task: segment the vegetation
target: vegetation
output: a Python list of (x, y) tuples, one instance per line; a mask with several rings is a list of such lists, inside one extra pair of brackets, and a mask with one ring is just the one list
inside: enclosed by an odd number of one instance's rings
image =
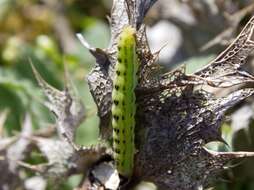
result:
[[(87, 77), (96, 64), (94, 58), (78, 39), (75, 34), (80, 32), (93, 47), (106, 48), (110, 42), (110, 27), (105, 15), (110, 15), (112, 2), (99, 0), (82, 1), (66, 0), (61, 1), (53, 0), (0, 0), (0, 149), (0, 171), (6, 171), (6, 177), (0, 177), (0, 190), (7, 182), (9, 189), (32, 189), (30, 183), (34, 182), (36, 173), (51, 174), (48, 169), (33, 166), (43, 164), (48, 160), (52, 161), (52, 152), (44, 153), (45, 148), (50, 147), (50, 143), (40, 139), (45, 138), (55, 140), (59, 131), (55, 126), (62, 116), (57, 106), (52, 108), (53, 103), (49, 107), (56, 111), (56, 118), (44, 104), (52, 94), (45, 93), (49, 87), (42, 82), (41, 77), (49, 84), (67, 95), (61, 97), (68, 99), (68, 90), (72, 91), (69, 99), (74, 102), (76, 97), (80, 98), (84, 105), (84, 118), (77, 130), (75, 139), (67, 135), (75, 144), (87, 147), (91, 145), (98, 146), (100, 132), (105, 120), (101, 120), (103, 113), (98, 110), (89, 88)], [(254, 9), (254, 4), (248, 1), (240, 2), (236, 1), (218, 2), (211, 5), (207, 1), (185, 2), (176, 1), (176, 5), (185, 6), (182, 10), (191, 11), (195, 22), (191, 23), (187, 20), (179, 20), (179, 15), (168, 15), (158, 11), (166, 2), (158, 0), (161, 4), (156, 5), (148, 14), (145, 21), (149, 26), (153, 26), (162, 19), (175, 23), (184, 37), (180, 47), (175, 55), (176, 59), (170, 60), (168, 65), (164, 66), (161, 72), (168, 71), (184, 63), (187, 67), (187, 73), (193, 73), (209, 62), (217, 54), (225, 48), (224, 42), (232, 41), (249, 19)], [(210, 143), (206, 145), (210, 149), (224, 151), (253, 151), (253, 100), (250, 98), (230, 108), (227, 112), (230, 118), (222, 123), (222, 136), (229, 146), (222, 143)], [(243, 189), (252, 190), (254, 186), (253, 159), (249, 158), (243, 162), (237, 161), (230, 163), (219, 180), (215, 189), (220, 190), (238, 190)], [(61, 189), (73, 189), (83, 182), (82, 172), (72, 172), (76, 175), (68, 175), (67, 180), (59, 180), (57, 185), (52, 176), (40, 178), (35, 189)], [(222, 88), (209, 90), (217, 96), (222, 96), (242, 87), (253, 87), (253, 82), (248, 82), (236, 87), (232, 90)], [(6, 157), (13, 162), (13, 173), (8, 173), (6, 166)], [(93, 153), (82, 150), (72, 157), (78, 158)], [(244, 70), (253, 71), (251, 54)], [(72, 150), (69, 146), (61, 144), (59, 149), (64, 149), (67, 157)], [(96, 147), (100, 155), (108, 154), (104, 147)], [(27, 140), (36, 142), (36, 148), (30, 146)], [(19, 147), (21, 139), (25, 139), (24, 147)], [(206, 43), (222, 31), (221, 35), (207, 43)], [(66, 65), (69, 74), (67, 78), (64, 65)], [(54, 165), (54, 169), (61, 170), (60, 166)], [(64, 100), (62, 106), (69, 106)], [(88, 168), (74, 168), (82, 171)], [(84, 159), (82, 163), (91, 162)], [(9, 147), (16, 147), (14, 151)], [(183, 13), (180, 18), (185, 18)], [(201, 45), (204, 51), (200, 51)], [(20, 155), (16, 151), (20, 149)]]

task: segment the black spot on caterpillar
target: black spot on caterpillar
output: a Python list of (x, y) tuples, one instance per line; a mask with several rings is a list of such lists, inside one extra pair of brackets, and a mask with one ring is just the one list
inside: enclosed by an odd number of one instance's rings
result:
[(113, 115), (113, 117), (115, 120), (119, 120), (119, 116), (117, 115)]
[(119, 86), (117, 85), (115, 85), (115, 89), (118, 90), (119, 90)]
[(115, 100), (113, 101), (115, 105), (118, 105), (119, 103), (119, 101), (117, 100)]

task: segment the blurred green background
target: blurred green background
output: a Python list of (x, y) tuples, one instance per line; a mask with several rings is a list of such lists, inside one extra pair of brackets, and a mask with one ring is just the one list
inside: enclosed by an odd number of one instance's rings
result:
[[(21, 124), (27, 111), (32, 115), (34, 130), (47, 127), (54, 119), (52, 115), (42, 104), (45, 99), (34, 77), (29, 63), (29, 58), (45, 80), (50, 84), (59, 89), (63, 89), (63, 79), (64, 75), (63, 62), (67, 64), (72, 79), (87, 110), (88, 116), (79, 128), (76, 139), (77, 144), (85, 145), (97, 142), (99, 121), (96, 112), (96, 108), (88, 88), (86, 77), (94, 64), (94, 59), (75, 37), (75, 33), (82, 33), (90, 44), (96, 47), (106, 48), (110, 40), (110, 30), (106, 16), (110, 15), (111, 1), (107, 0), (0, 0), (0, 115), (7, 111), (8, 115), (4, 125), (4, 136), (14, 136), (21, 128)], [(194, 24), (190, 21), (186, 24), (182, 21), (177, 20), (177, 15), (171, 16), (160, 14), (156, 8), (151, 11), (145, 21), (152, 27), (162, 19), (169, 22), (171, 17), (174, 23), (182, 32), (183, 39), (179, 46), (173, 48), (178, 48), (166, 66), (170, 68), (183, 62), (188, 65), (187, 72), (192, 72), (209, 62), (215, 55), (225, 47), (220, 44), (207, 51), (199, 52), (199, 48), (206, 42), (228, 26), (209, 27), (212, 17), (203, 18), (206, 12), (205, 8), (199, 7), (199, 12), (195, 9), (190, 9), (197, 18)], [(237, 118), (241, 116), (241, 112), (235, 119), (224, 123), (222, 134), (231, 147), (227, 147), (212, 143), (208, 145), (211, 149), (224, 150), (254, 151), (254, 143), (252, 114), (247, 118), (249, 122), (241, 128), (237, 130), (232, 127), (233, 121), (238, 122)], [(238, 166), (226, 171), (222, 178), (228, 180), (219, 183), (215, 189), (220, 190), (254, 190), (254, 160), (249, 159)], [(250, 1), (227, 1), (229, 7), (219, 7), (221, 1), (216, 1), (218, 8), (217, 13), (213, 14), (216, 19), (223, 17), (223, 11), (235, 12), (248, 5)], [(74, 175), (63, 185), (63, 189), (71, 189), (77, 185), (79, 177)], [(237, 106), (231, 113), (235, 113), (247, 105), (252, 104), (253, 100)], [(192, 6), (177, 0), (179, 6)], [(188, 8), (180, 10), (188, 12)], [(183, 35), (186, 31), (190, 35)], [(166, 45), (158, 42), (160, 46)], [(219, 23), (225, 23), (223, 19)], [(251, 105), (249, 112), (253, 110)], [(211, 2), (207, 0), (202, 2)]]
[(108, 26), (105, 17), (109, 13), (110, 4), (108, 5), (102, 1), (94, 1), (88, 2), (68, 0), (64, 1), (12, 0), (0, 0), (0, 110), (9, 109), (8, 119), (5, 124), (6, 134), (11, 135), (20, 130), (22, 119), (27, 111), (33, 115), (33, 121), (36, 128), (45, 127), (47, 123), (52, 122), (53, 117), (49, 112), (40, 102), (45, 99), (33, 75), (29, 62), (31, 60), (42, 76), (48, 83), (59, 89), (63, 89), (63, 62), (67, 63), (73, 81), (90, 115), (78, 130), (77, 142), (83, 144), (89, 143), (98, 137), (98, 119), (96, 115), (96, 108), (88, 89), (86, 78), (94, 63), (94, 59), (75, 37), (76, 32), (82, 33), (90, 43), (97, 47), (105, 48), (108, 45), (110, 35)]

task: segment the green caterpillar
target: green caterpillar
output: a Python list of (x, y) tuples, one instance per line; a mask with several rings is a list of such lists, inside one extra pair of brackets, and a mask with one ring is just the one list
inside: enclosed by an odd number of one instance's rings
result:
[(112, 98), (113, 102), (112, 109), (112, 116), (113, 138), (114, 160), (119, 174), (127, 178), (131, 177), (133, 171), (134, 153), (135, 149), (134, 138), (135, 116), (136, 109), (135, 96), (134, 90), (137, 84), (137, 78), (136, 74), (138, 69), (138, 66), (136, 50), (136, 32), (134, 28), (127, 26), (123, 30), (119, 37), (118, 45), (118, 49), (117, 62), (115, 66), (115, 76), (113, 80), (113, 85)]

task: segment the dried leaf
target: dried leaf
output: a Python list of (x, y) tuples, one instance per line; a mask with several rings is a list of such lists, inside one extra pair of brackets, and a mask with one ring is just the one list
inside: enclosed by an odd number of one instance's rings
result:
[(210, 85), (218, 87), (225, 87), (232, 86), (236, 84), (244, 83), (249, 82), (253, 82), (253, 77), (249, 74), (245, 72), (241, 72), (240, 67), (244, 64), (247, 57), (254, 49), (254, 39), (253, 35), (254, 25), (254, 17), (252, 17), (241, 32), (233, 43), (214, 60), (209, 64), (199, 71), (194, 74), (202, 78)]
[(30, 143), (29, 137), (31, 137), (32, 133), (32, 124), (30, 115), (27, 113), (25, 117), (25, 118), (24, 122), (22, 126), (22, 130), (17, 141), (8, 148), (7, 153), (7, 158), (9, 161), (9, 167), (10, 171), (16, 172), (18, 165), (16, 161), (11, 161), (14, 160), (18, 160), (20, 161), (24, 159), (25, 158), (25, 154)]
[(69, 143), (74, 144), (73, 142), (75, 134), (77, 128), (83, 120), (85, 116), (84, 110), (84, 106), (80, 100), (75, 94), (69, 78), (67, 72), (67, 70), (65, 70), (65, 89), (62, 91), (60, 91), (48, 84), (39, 74), (33, 65), (31, 64), (34, 74), (40, 86), (49, 100), (49, 102), (45, 102), (45, 105), (55, 114), (56, 118), (56, 122), (58, 127), (58, 131)]

